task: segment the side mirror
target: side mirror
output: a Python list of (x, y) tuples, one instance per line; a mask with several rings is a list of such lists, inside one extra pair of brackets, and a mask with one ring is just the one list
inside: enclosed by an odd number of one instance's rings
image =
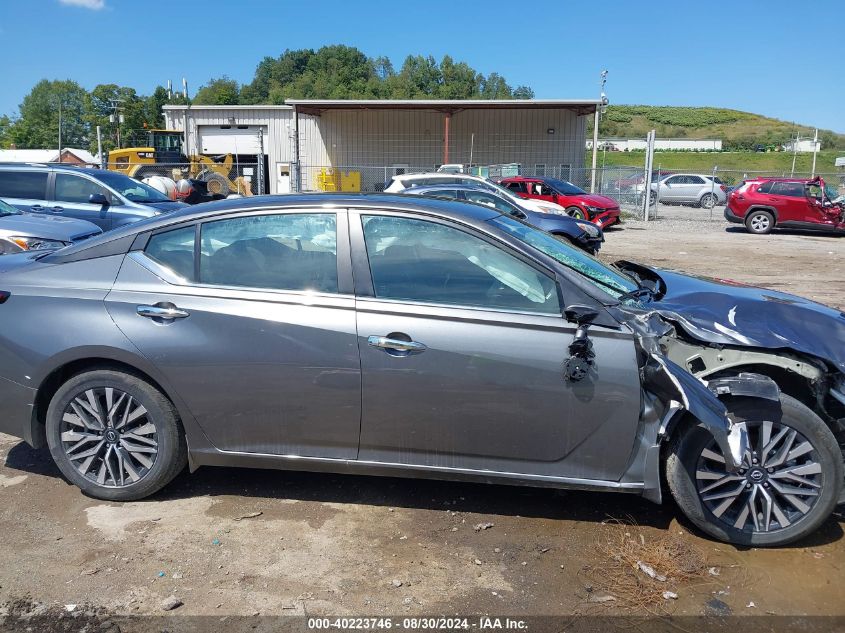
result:
[(573, 322), (579, 325), (589, 325), (599, 314), (598, 310), (590, 306), (576, 304), (565, 307), (564, 314), (568, 321)]
[(557, 192), (553, 192), (552, 197), (555, 202), (557, 202), (559, 198), (559, 196)]
[(97, 193), (89, 195), (89, 203), (98, 205), (107, 206), (109, 205), (109, 201), (105, 195), (101, 193)]

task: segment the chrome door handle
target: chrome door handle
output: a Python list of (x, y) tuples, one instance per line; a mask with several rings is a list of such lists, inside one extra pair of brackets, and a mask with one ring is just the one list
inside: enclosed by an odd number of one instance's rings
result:
[(56, 213), (60, 213), (64, 211), (64, 208), (60, 206), (53, 206), (51, 209), (52, 212)]
[(184, 318), (188, 317), (190, 313), (171, 304), (158, 304), (156, 305), (141, 305), (137, 306), (137, 314), (144, 317), (156, 319), (171, 320)]
[(44, 206), (36, 204), (37, 205), (33, 205), (29, 208), (33, 211), (39, 212), (44, 210)]
[(413, 341), (407, 341), (385, 337), (384, 336), (370, 335), (367, 340), (369, 345), (377, 348), (397, 351), (414, 352), (424, 352), (427, 348), (425, 344)]

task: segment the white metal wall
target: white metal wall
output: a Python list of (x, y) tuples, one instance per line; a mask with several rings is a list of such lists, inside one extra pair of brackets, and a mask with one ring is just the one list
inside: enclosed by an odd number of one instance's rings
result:
[(188, 109), (182, 106), (164, 106), (165, 125), (168, 129), (185, 130), (185, 119), (187, 115), (186, 153), (199, 153), (199, 128), (206, 126), (246, 125), (253, 126), (264, 126), (266, 133), (264, 140), (264, 151), (268, 158), (269, 172), (267, 178), (270, 193), (277, 193), (276, 167), (278, 163), (294, 163), (294, 133), (293, 110), (291, 106), (253, 107), (236, 106), (228, 108), (200, 106), (194, 106)]
[[(302, 165), (348, 167), (405, 165), (430, 168), (443, 163), (444, 113), (431, 111), (373, 110), (330, 110), (317, 117), (300, 115), (300, 157)], [(469, 164), (471, 152), (473, 164), (520, 163), (533, 169), (536, 164), (583, 166), (586, 128), (586, 118), (564, 109), (539, 110), (470, 110), (452, 114), (450, 126), (449, 162)]]

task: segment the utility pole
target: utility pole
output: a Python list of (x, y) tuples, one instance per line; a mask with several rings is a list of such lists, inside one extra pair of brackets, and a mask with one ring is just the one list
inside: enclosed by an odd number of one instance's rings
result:
[(815, 177), (816, 162), (818, 147), (819, 149), (818, 138), (818, 130), (816, 127), (814, 134), (813, 156), (812, 161), (812, 169), (811, 178)]
[(604, 91), (608, 72), (606, 69), (601, 71), (600, 76), (600, 104), (597, 104), (594, 119), (591, 179), (590, 190), (591, 194), (595, 192), (595, 186), (597, 165), (598, 137), (598, 131), (599, 127), (601, 110), (607, 105), (607, 98)]
[(103, 153), (101, 131), (101, 126), (97, 124), (96, 128), (97, 142), (98, 150), (98, 154), (100, 158), (100, 165), (101, 169), (106, 169), (106, 158)]
[(800, 139), (800, 133), (796, 133), (796, 135), (793, 141), (793, 157), (791, 171), (791, 177), (794, 177), (795, 168), (797, 153), (798, 143)]
[(61, 163), (62, 161), (62, 101), (60, 96), (58, 107), (58, 162)]

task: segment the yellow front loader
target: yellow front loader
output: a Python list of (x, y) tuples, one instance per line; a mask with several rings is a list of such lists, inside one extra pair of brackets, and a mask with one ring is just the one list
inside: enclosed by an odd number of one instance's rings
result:
[(152, 176), (165, 176), (177, 181), (183, 178), (191, 178), (201, 180), (207, 183), (209, 193), (227, 195), (233, 193), (249, 196), (253, 195), (249, 181), (237, 175), (232, 154), (227, 154), (216, 160), (211, 157), (203, 155), (186, 156), (183, 152), (183, 132), (175, 130), (149, 130), (147, 134), (148, 147), (135, 147), (113, 150), (108, 153), (107, 168), (140, 180)]

